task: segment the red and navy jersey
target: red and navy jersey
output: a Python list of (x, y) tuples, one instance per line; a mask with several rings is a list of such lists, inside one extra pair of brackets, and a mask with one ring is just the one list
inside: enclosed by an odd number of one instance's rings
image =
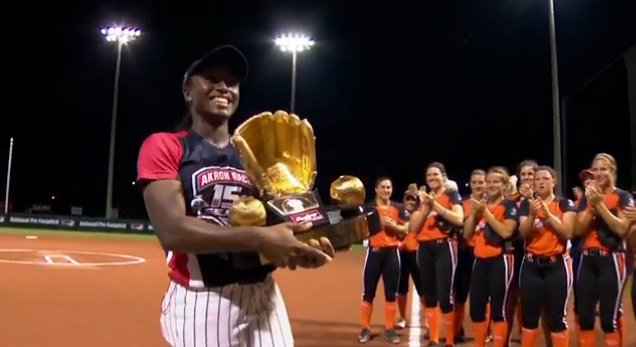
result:
[[(186, 214), (219, 225), (228, 225), (229, 209), (236, 200), (243, 196), (257, 196), (257, 190), (245, 173), (234, 147), (230, 144), (222, 148), (214, 146), (194, 131), (175, 133), (156, 133), (148, 137), (141, 146), (138, 161), (138, 181), (142, 187), (150, 182), (160, 180), (177, 180), (182, 183), (186, 205)], [(190, 254), (166, 250), (170, 278), (178, 283), (195, 288), (216, 287), (239, 282), (258, 282), (264, 280), (275, 267), (260, 265), (258, 253), (236, 253)]]

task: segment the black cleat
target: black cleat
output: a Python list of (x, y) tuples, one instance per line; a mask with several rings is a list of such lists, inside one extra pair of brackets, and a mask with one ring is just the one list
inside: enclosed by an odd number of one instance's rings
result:
[(387, 341), (391, 343), (396, 344), (400, 343), (400, 337), (395, 330), (396, 329), (389, 329), (385, 330), (384, 336)]
[(369, 328), (363, 328), (360, 333), (358, 337), (358, 342), (361, 343), (366, 343), (370, 341), (372, 336), (371, 332)]

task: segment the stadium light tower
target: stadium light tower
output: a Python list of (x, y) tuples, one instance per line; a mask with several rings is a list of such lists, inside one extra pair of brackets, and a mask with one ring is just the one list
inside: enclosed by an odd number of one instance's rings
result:
[(140, 30), (136, 28), (117, 26), (109, 26), (100, 30), (107, 41), (117, 44), (117, 52), (112, 106), (111, 125), (109, 148), (108, 173), (106, 207), (106, 218), (112, 218), (113, 214), (112, 199), (113, 201), (114, 168), (115, 150), (116, 130), (118, 107), (119, 84), (121, 69), (122, 47), (138, 38), (141, 34)]
[(291, 91), (290, 112), (294, 114), (295, 108), (296, 82), (297, 70), (297, 54), (301, 52), (309, 50), (314, 45), (315, 41), (307, 36), (298, 34), (288, 34), (279, 36), (275, 41), (275, 44), (284, 52), (290, 52), (292, 55), (292, 72)]

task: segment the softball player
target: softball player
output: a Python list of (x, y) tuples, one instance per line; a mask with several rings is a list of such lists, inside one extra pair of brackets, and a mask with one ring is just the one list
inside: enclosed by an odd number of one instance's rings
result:
[[(571, 240), (572, 246), (570, 251), (570, 255), (572, 259), (572, 268), (574, 269), (573, 276), (573, 286), (576, 286), (579, 265), (581, 257), (581, 239), (578, 237), (575, 237)], [(584, 187), (590, 184), (593, 180), (593, 175), (592, 171), (588, 169), (584, 169), (579, 173), (579, 177)], [(584, 196), (584, 188), (580, 187), (574, 187), (574, 194), (576, 198), (575, 205), (578, 211), (581, 201)], [(573, 306), (575, 317), (577, 314), (577, 303), (576, 292), (574, 289), (573, 294)], [(578, 335), (579, 328), (578, 325), (578, 318), (576, 323), (577, 337)]]
[(571, 200), (553, 194), (557, 174), (551, 167), (541, 166), (536, 169), (534, 177), (534, 191), (538, 195), (522, 202), (520, 208), (520, 223), (519, 230), (526, 240), (526, 252), (519, 276), (520, 280), (523, 326), (521, 342), (523, 347), (533, 347), (536, 343), (540, 318), (544, 309), (547, 315), (547, 322), (551, 336), (552, 345), (556, 347), (569, 347), (569, 333), (566, 321), (567, 306), (573, 280), (572, 265), (568, 252), (568, 240), (572, 237), (576, 216), (576, 207)]
[[(407, 303), (407, 298), (409, 290), (409, 279), (412, 278), (414, 286), (421, 300), (423, 300), (423, 293), (421, 289), (421, 283), (417, 263), (417, 240), (415, 234), (409, 232), (401, 242), (400, 249), (400, 268), (401, 268), (397, 299), (399, 318), (394, 326), (398, 329), (404, 329), (407, 325), (406, 313)], [(419, 201), (417, 184), (411, 184), (408, 189), (404, 194), (403, 205), (406, 216), (410, 219), (410, 214), (414, 212), (418, 207)]]
[(384, 228), (381, 232), (372, 236), (369, 240), (363, 271), (363, 282), (364, 288), (361, 306), (362, 323), (363, 327), (358, 338), (360, 343), (370, 342), (372, 336), (370, 328), (374, 300), (379, 280), (383, 279), (385, 295), (385, 331), (384, 336), (387, 341), (395, 344), (399, 343), (400, 339), (394, 328), (394, 321), (396, 313), (396, 300), (400, 274), (400, 266), (399, 239), (406, 234), (408, 229), (405, 224), (408, 218), (403, 208), (390, 200), (393, 188), (391, 180), (385, 177), (377, 180), (375, 186), (376, 199), (371, 205), (377, 209), (381, 216)]
[(596, 305), (599, 304), (600, 325), (604, 333), (605, 346), (621, 346), (622, 340), (619, 328), (619, 321), (622, 315), (622, 296), (627, 276), (626, 258), (625, 254), (626, 246), (625, 238), (630, 228), (630, 223), (623, 211), (628, 207), (633, 205), (633, 199), (630, 193), (615, 186), (617, 168), (615, 159), (609, 154), (602, 153), (596, 155), (592, 162), (592, 170), (595, 180), (585, 188), (585, 197), (582, 198), (577, 219), (576, 233), (582, 237), (582, 257), (580, 261), (576, 288), (578, 321), (580, 330), (578, 338), (580, 347), (591, 347), (596, 345), (596, 336), (594, 330)]
[[(456, 332), (456, 342), (460, 343), (465, 342), (466, 339), (463, 327), (463, 323), (465, 314), (465, 305), (467, 301), (469, 292), (473, 264), (474, 262), (474, 237), (467, 239), (463, 237), (459, 240), (458, 255), (458, 263), (456, 271), (455, 286), (455, 310)], [(470, 178), (470, 183), (471, 195), (462, 201), (465, 217), (469, 217), (471, 213), (470, 206), (471, 198), (480, 201), (485, 200), (485, 191), (486, 173), (479, 169), (472, 172)]]
[[(510, 292), (510, 297), (507, 304), (507, 319), (509, 323), (508, 329), (509, 329), (507, 339), (511, 345), (511, 335), (515, 319), (521, 336), (522, 316), (520, 303), (519, 286), (519, 282), (518, 278), (522, 261), (525, 254), (525, 240), (517, 232), (512, 243), (515, 255), (515, 262), (514, 266), (515, 270), (513, 282)], [(538, 165), (536, 161), (532, 160), (524, 160), (518, 165), (517, 170), (520, 181), (518, 192), (508, 195), (508, 199), (516, 202), (518, 207), (523, 200), (530, 199), (533, 195), (534, 174)], [(546, 340), (549, 346), (550, 337), (547, 329), (544, 329)]]
[(247, 75), (247, 64), (243, 55), (233, 46), (221, 46), (193, 63), (187, 71), (182, 85), (184, 98), (189, 108), (184, 130), (177, 133), (156, 133), (147, 138), (141, 146), (138, 161), (138, 185), (142, 188), (147, 211), (157, 236), (167, 255), (170, 283), (162, 303), (161, 325), (163, 336), (170, 346), (179, 347), (212, 346), (273, 347), (293, 346), (292, 332), (281, 293), (271, 277), (274, 265), (260, 265), (258, 252), (278, 266), (318, 267), (329, 262), (333, 249), (326, 240), (321, 240), (322, 250), (315, 249), (297, 241), (293, 235), (294, 230), (308, 227), (285, 223), (265, 228), (232, 228), (228, 226), (229, 207), (242, 196), (256, 196), (256, 190), (243, 170), (229, 138), (227, 122), (238, 106), (240, 81)]
[[(630, 205), (624, 212), (626, 216), (630, 222), (630, 229), (629, 233), (630, 237), (630, 245), (636, 253), (636, 207)], [(631, 291), (631, 295), (632, 307), (635, 318), (636, 316), (636, 285), (632, 285)], [(632, 282), (636, 277), (636, 260), (635, 262), (634, 268), (632, 276)]]
[(445, 167), (440, 163), (431, 163), (426, 170), (426, 179), (430, 194), (420, 190), (421, 207), (411, 217), (409, 232), (417, 233), (418, 245), (417, 257), (425, 303), (425, 310), (427, 321), (429, 325), (430, 344), (435, 346), (439, 344), (439, 328), (438, 305), (443, 315), (443, 323), (446, 334), (446, 346), (455, 346), (454, 280), (457, 263), (457, 243), (451, 233), (454, 228), (463, 225), (463, 212), (461, 198), (458, 192), (445, 189), (447, 178)]
[(474, 238), (475, 243), (474, 250), (475, 259), (470, 290), (470, 315), (473, 322), (475, 341), (475, 347), (485, 347), (488, 333), (488, 324), (486, 312), (487, 306), (490, 301), (494, 347), (503, 347), (507, 345), (508, 322), (505, 311), (509, 291), (511, 287), (514, 275), (514, 256), (511, 240), (518, 226), (518, 213), (516, 203), (504, 198), (504, 193), (509, 183), (509, 178), (505, 169), (496, 167), (489, 170), (487, 177), (487, 187), (488, 201), (481, 201), (471, 198), (471, 214), (466, 220), (464, 226), (464, 236), (468, 239)]

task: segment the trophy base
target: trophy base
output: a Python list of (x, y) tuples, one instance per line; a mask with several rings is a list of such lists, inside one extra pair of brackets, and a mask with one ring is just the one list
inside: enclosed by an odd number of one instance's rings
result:
[[(330, 218), (330, 224), (321, 225), (306, 231), (294, 234), (299, 241), (306, 243), (313, 239), (318, 240), (324, 237), (330, 241), (335, 250), (346, 250), (353, 244), (359, 243), (382, 230), (382, 225), (380, 216), (378, 212), (375, 208), (365, 208), (359, 207), (355, 216), (343, 219), (339, 215), (335, 218)], [(262, 265), (270, 264), (272, 263), (259, 254)]]

